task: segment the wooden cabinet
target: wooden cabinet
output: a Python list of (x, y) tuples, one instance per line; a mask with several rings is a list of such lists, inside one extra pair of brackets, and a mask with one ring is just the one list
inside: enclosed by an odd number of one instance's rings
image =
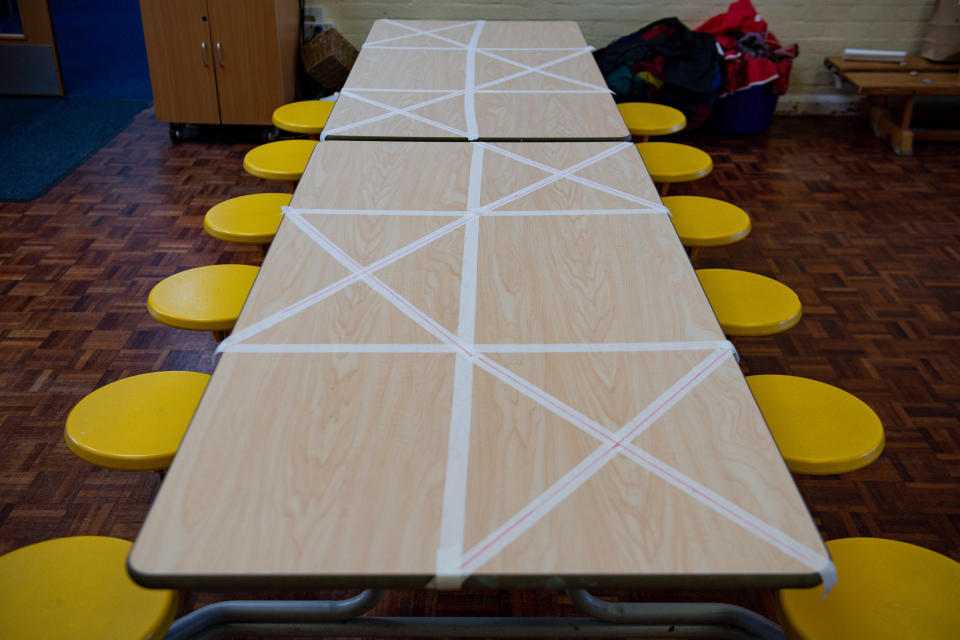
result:
[(298, 43), (299, 0), (140, 0), (156, 115), (159, 121), (175, 123), (270, 125), (273, 109), (295, 99), (295, 90)]

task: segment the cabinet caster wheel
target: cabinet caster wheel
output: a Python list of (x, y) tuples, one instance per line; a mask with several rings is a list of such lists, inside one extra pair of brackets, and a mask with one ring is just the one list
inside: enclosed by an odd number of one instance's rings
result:
[(173, 144), (178, 144), (183, 141), (185, 125), (181, 124), (177, 124), (171, 123), (169, 126), (169, 136)]
[(273, 126), (263, 128), (261, 135), (262, 142), (267, 143), (275, 141), (278, 139), (280, 134), (279, 129)]

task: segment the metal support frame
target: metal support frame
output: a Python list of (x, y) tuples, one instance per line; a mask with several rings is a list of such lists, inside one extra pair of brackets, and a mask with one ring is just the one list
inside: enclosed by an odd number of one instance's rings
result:
[(232, 601), (216, 603), (193, 612), (175, 622), (165, 636), (166, 640), (202, 640), (243, 636), (378, 637), (506, 637), (527, 638), (574, 637), (717, 638), (735, 640), (786, 640), (783, 632), (777, 625), (756, 613), (735, 605), (715, 603), (607, 603), (580, 589), (568, 591), (573, 604), (591, 618), (433, 617), (359, 617), (375, 607), (383, 598), (385, 591), (369, 589), (353, 597), (340, 601)]

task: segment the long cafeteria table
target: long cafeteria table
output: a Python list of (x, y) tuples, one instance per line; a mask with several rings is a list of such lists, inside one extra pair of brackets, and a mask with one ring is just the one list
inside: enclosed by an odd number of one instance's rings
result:
[[(569, 123), (590, 120), (586, 99), (602, 98), (616, 112), (610, 93), (576, 93), (578, 118), (564, 119), (564, 108), (533, 118), (533, 104), (510, 106), (526, 114), (505, 126), (481, 101), (457, 100), (470, 121), (444, 141), (425, 141), (420, 107), (351, 128), (357, 139), (333, 139), (370, 115), (351, 116), (346, 90), (308, 164), (231, 336), (219, 345), (216, 369), (128, 559), (129, 573), (145, 586), (184, 588), (363, 588), (344, 601), (243, 601), (212, 604), (174, 622), (168, 640), (241, 635), (393, 636), (662, 637), (784, 638), (776, 624), (738, 606), (707, 603), (605, 603), (588, 593), (593, 588), (769, 588), (832, 585), (834, 567), (752, 396), (635, 146), (602, 116), (596, 128), (572, 130)], [(389, 618), (365, 616), (389, 588), (564, 588), (586, 618)], [(535, 39), (536, 23), (404, 23), (378, 20), (347, 84), (370, 87), (379, 66), (359, 62), (386, 41), (421, 48), (439, 35), (468, 45), (467, 60), (483, 51), (582, 44), (582, 40)], [(410, 139), (371, 140), (385, 120)], [(533, 70), (550, 58), (540, 50), (522, 61)], [(386, 73), (416, 76), (419, 60)], [(547, 121), (558, 142), (516, 142), (548, 135)], [(464, 86), (480, 87), (486, 72), (476, 71)], [(517, 135), (520, 121), (531, 123), (529, 134)], [(569, 23), (546, 23), (571, 35)]]
[(631, 137), (576, 22), (482, 21), (412, 21), (376, 20), (324, 129), (323, 139), (506, 140), (541, 141), (558, 140), (625, 140)]

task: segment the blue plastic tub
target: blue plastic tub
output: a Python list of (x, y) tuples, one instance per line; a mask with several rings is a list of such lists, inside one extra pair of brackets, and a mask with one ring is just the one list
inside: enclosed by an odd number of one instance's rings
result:
[(718, 99), (707, 122), (708, 129), (717, 133), (729, 135), (751, 134), (765, 131), (771, 123), (779, 95), (773, 92), (771, 84), (767, 83), (746, 89)]

